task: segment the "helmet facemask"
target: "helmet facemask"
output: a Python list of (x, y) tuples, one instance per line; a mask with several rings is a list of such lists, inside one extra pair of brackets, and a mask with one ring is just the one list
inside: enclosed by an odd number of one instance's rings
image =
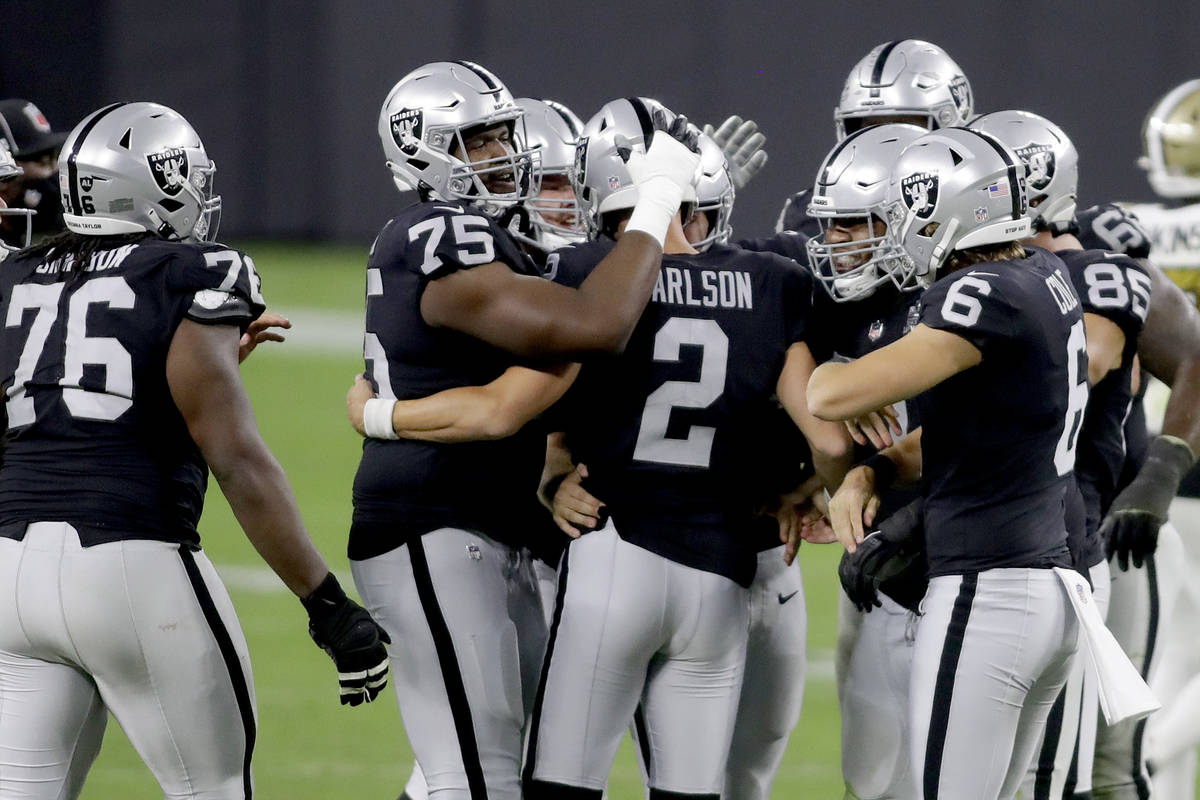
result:
[[(807, 242), (811, 270), (835, 302), (853, 302), (869, 296), (880, 286), (890, 281), (899, 291), (908, 291), (917, 287), (914, 265), (895, 239), (891, 236), (877, 209), (837, 209), (837, 215), (818, 217), (821, 233)], [(851, 228), (862, 224), (867, 226), (866, 238), (834, 242), (830, 240), (830, 231), (836, 228)]]

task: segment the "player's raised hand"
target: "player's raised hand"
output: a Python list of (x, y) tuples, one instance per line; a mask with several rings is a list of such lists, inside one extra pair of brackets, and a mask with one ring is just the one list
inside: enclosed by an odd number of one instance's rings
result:
[(730, 176), (735, 188), (740, 191), (764, 167), (768, 159), (767, 153), (763, 148), (766, 137), (760, 132), (757, 124), (751, 120), (745, 120), (735, 115), (725, 120), (715, 131), (711, 125), (705, 125), (703, 131), (715, 141), (721, 148), (730, 170)]
[(1194, 460), (1191, 448), (1180, 438), (1161, 434), (1152, 441), (1146, 461), (1135, 478), (1114, 500), (1098, 532), (1105, 542), (1107, 556), (1111, 559), (1115, 556), (1120, 570), (1127, 571), (1131, 562), (1135, 568), (1140, 568), (1146, 557), (1155, 553), (1159, 529), (1167, 519), (1169, 506), (1177, 491), (1183, 475), (1191, 466)]
[(880, 498), (875, 492), (874, 470), (860, 465), (850, 470), (829, 502), (829, 521), (839, 542), (852, 554), (865, 537), (865, 526), (872, 525), (880, 504)]
[(585, 490), (581, 484), (588, 474), (586, 465), (579, 464), (560, 482), (552, 500), (552, 512), (555, 523), (562, 531), (572, 538), (577, 538), (586, 532), (597, 529), (605, 515), (604, 504)]
[(344, 592), (333, 574), (329, 573), (313, 593), (300, 600), (309, 614), (309, 632), (315, 643), (331, 656), (338, 672), (340, 704), (353, 706), (373, 701), (386, 685), (389, 661), (385, 645), (392, 643), (390, 637), (365, 609), (349, 598)]
[(239, 364), (243, 361), (253, 352), (257, 345), (265, 341), (284, 342), (286, 337), (269, 329), (274, 328), (290, 329), (292, 323), (285, 317), (277, 313), (265, 311), (250, 324), (246, 332), (241, 338), (239, 344)]

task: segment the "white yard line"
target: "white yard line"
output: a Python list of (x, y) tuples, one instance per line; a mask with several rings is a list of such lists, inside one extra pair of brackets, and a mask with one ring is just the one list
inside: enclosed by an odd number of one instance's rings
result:
[(362, 355), (364, 323), (362, 312), (336, 311), (310, 307), (298, 307), (278, 310), (292, 321), (292, 328), (282, 332), (287, 341), (283, 343), (268, 342), (255, 355), (264, 355), (293, 353), (297, 351), (334, 355)]

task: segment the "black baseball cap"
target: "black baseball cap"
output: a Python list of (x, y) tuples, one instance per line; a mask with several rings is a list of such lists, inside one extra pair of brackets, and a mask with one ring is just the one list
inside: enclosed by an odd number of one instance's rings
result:
[(27, 160), (60, 147), (68, 136), (68, 132), (54, 132), (48, 120), (35, 104), (23, 99), (12, 98), (0, 101), (0, 134), (8, 143), (13, 156), (18, 160)]

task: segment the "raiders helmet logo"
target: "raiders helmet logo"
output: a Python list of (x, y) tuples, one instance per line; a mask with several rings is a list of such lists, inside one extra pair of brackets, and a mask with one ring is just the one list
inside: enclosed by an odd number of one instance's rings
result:
[(576, 186), (583, 187), (586, 178), (587, 168), (587, 163), (588, 137), (582, 137), (576, 142), (573, 170), (573, 181)]
[(937, 204), (938, 192), (938, 177), (936, 173), (922, 172), (905, 177), (901, 182), (903, 199), (907, 207), (920, 218), (927, 219), (932, 216)]
[(1028, 167), (1028, 185), (1035, 190), (1042, 190), (1050, 183), (1055, 174), (1056, 162), (1054, 153), (1050, 145), (1031, 143), (1023, 147), (1016, 148), (1015, 152)]
[(163, 192), (170, 196), (175, 196), (181, 191), (189, 175), (189, 162), (186, 152), (180, 148), (171, 148), (157, 153), (148, 154), (146, 158), (152, 175), (156, 183)]
[(419, 109), (403, 109), (390, 116), (390, 127), (393, 138), (402, 153), (411, 157), (417, 153), (423, 134), (423, 112)]
[(962, 75), (957, 75), (950, 81), (949, 88), (952, 98), (961, 115), (966, 115), (972, 106), (971, 95), (971, 90), (967, 79)]

